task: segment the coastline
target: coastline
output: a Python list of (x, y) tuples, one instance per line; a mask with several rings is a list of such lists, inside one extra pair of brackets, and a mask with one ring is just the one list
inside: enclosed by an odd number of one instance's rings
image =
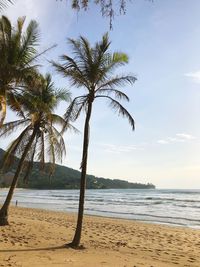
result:
[(74, 231), (76, 224), (76, 214), (29, 208), (10, 207), (10, 226), (0, 227), (0, 266), (30, 266), (34, 262), (35, 266), (72, 266), (76, 267), (83, 266), (93, 267), (98, 266), (141, 267), (139, 266), (151, 267), (167, 267), (171, 266), (200, 267), (200, 261), (199, 256), (200, 252), (200, 230), (183, 227), (177, 227), (160, 224), (155, 224), (136, 221), (132, 220), (85, 215), (82, 239), (82, 243), (85, 249), (79, 251), (68, 248), (63, 248), (63, 246), (72, 240)]
[[(182, 227), (187, 227), (195, 229), (200, 229), (199, 207), (200, 207), (200, 190), (191, 191), (191, 190), (184, 191), (168, 190), (141, 190), (115, 190), (98, 190), (87, 190), (86, 197), (85, 214), (94, 216), (94, 215), (112, 218), (121, 218), (131, 220), (135, 220), (143, 222)], [(79, 197), (79, 190), (38, 190), (16, 189), (13, 199), (13, 206), (17, 200), (19, 207), (36, 208), (55, 211), (72, 212), (77, 212)], [(0, 202), (3, 202), (6, 196), (6, 189), (1, 192)]]

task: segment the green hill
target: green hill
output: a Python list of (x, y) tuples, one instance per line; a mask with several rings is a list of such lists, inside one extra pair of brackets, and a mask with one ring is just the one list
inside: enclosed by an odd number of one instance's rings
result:
[[(39, 170), (39, 164), (36, 162), (34, 162), (34, 166), (31, 174), (30, 175), (28, 183), (23, 183), (22, 176), (19, 180), (18, 187), (23, 188), (48, 189), (78, 189), (79, 187), (80, 176), (80, 172), (76, 170), (66, 167), (67, 166), (56, 165), (55, 172), (51, 178), (49, 178), (49, 175)], [(141, 189), (153, 189), (156, 187), (152, 184), (131, 183), (127, 181), (116, 179), (99, 178), (92, 175), (87, 175), (87, 189), (126, 189), (130, 188)], [(15, 159), (15, 161), (10, 169), (5, 173), (0, 172), (0, 187), (5, 187), (9, 186), (11, 180), (15, 172), (16, 167), (18, 159)], [(0, 162), (5, 152), (4, 150), (0, 149)], [(48, 166), (48, 163), (45, 164)]]

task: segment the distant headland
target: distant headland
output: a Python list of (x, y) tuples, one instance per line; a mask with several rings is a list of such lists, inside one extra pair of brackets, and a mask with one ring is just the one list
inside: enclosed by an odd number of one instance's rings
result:
[[(31, 173), (27, 184), (23, 182), (23, 174), (19, 180), (18, 187), (22, 188), (39, 189), (79, 189), (80, 179), (80, 172), (71, 168), (64, 166), (58, 165), (56, 164), (54, 173), (51, 177), (46, 173), (39, 170), (39, 162), (34, 162), (32, 173)], [(156, 189), (155, 185), (149, 183), (145, 184), (134, 182), (136, 183), (129, 182), (124, 180), (116, 179), (111, 179), (99, 177), (95, 177), (94, 175), (87, 175), (87, 188), (90, 189)], [(18, 159), (15, 159), (15, 161), (11, 168), (6, 171), (6, 173), (0, 173), (0, 187), (8, 187), (12, 179), (16, 169), (16, 164)], [(0, 149), (0, 162), (5, 152), (4, 150)], [(46, 163), (46, 167), (48, 168), (48, 163)]]

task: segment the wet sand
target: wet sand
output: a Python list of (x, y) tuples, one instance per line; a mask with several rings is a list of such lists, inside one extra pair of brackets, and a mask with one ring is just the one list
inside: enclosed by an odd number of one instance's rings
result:
[(68, 213), (56, 212), (34, 209), (30, 209), (17, 207), (10, 209), (10, 226), (0, 227), (0, 266), (20, 266), (35, 267), (51, 266), (96, 267), (100, 266), (133, 267), (169, 267), (171, 266), (200, 267), (200, 230), (178, 227), (174, 227), (155, 224), (150, 224), (133, 221), (92, 216), (85, 216), (82, 238), (82, 243), (85, 249), (79, 250), (63, 247), (72, 240), (76, 222), (76, 215)]

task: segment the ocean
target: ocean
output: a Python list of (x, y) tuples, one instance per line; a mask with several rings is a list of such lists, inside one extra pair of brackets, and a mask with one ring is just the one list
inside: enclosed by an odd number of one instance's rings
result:
[[(85, 208), (85, 214), (121, 218), (146, 222), (166, 224), (171, 225), (191, 227), (200, 229), (200, 190), (153, 190), (119, 189), (93, 190), (91, 189), (86, 191)], [(78, 206), (79, 190), (38, 190), (16, 189), (14, 195), (12, 203), (15, 204), (16, 200), (18, 201), (18, 206), (25, 207), (39, 208), (58, 211), (69, 212), (77, 212)], [(0, 193), (0, 203), (2, 203), (6, 196), (7, 190), (1, 188)]]

